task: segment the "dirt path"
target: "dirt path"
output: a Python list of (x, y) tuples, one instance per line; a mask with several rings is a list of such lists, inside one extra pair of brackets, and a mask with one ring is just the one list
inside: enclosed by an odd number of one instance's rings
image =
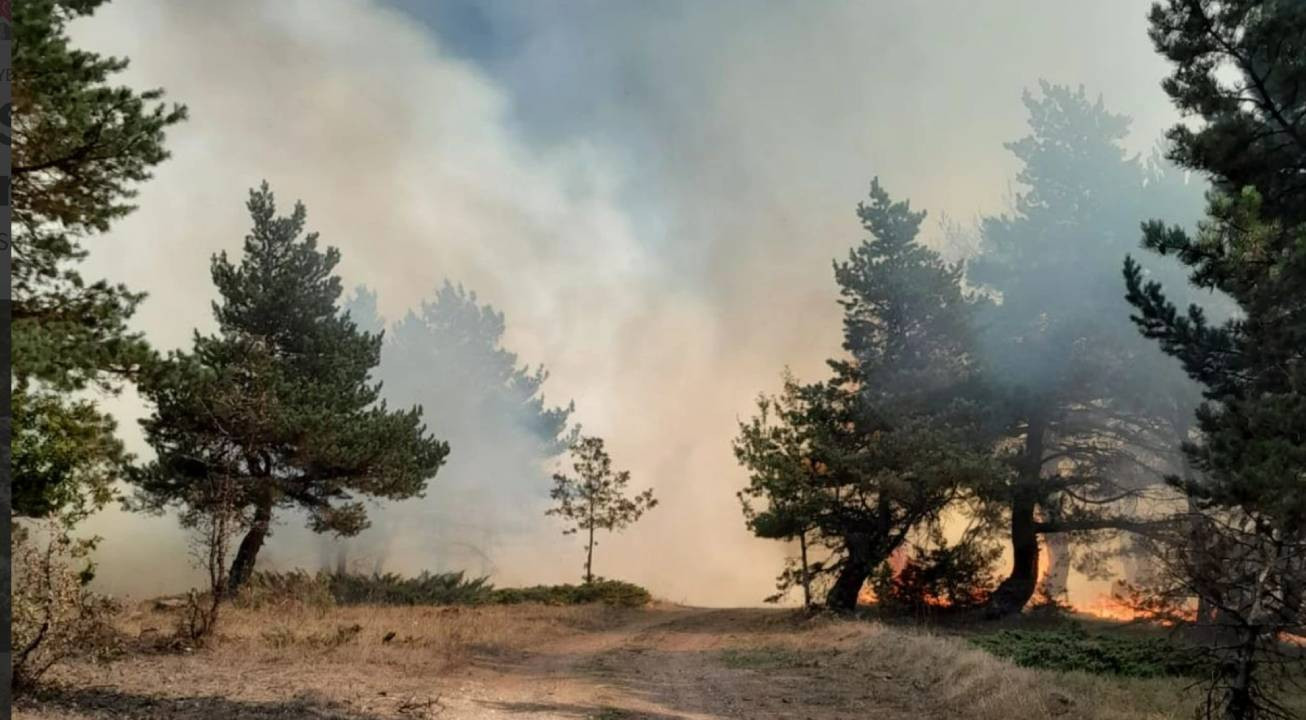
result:
[[(536, 611), (393, 610), (340, 646), (313, 644), (277, 650), (267, 645), (279, 638), (261, 617), (248, 630), (251, 639), (230, 639), (216, 650), (182, 654), (141, 653), (104, 667), (78, 666), (63, 674), (60, 685), (15, 714), (25, 720), (86, 720), (172, 718), (179, 720), (468, 720), (484, 718), (631, 720), (782, 720), (865, 720), (926, 720), (944, 716), (928, 709), (928, 693), (909, 680), (869, 665), (864, 649), (886, 640), (871, 623), (803, 619), (788, 611), (657, 607), (644, 610), (600, 614), (596, 621), (550, 631), (546, 638), (529, 639), (535, 624), (577, 616)], [(433, 664), (420, 644), (405, 650), (380, 637), (383, 628), (402, 628), (405, 621), (415, 628), (443, 622), (451, 633), (462, 627), (501, 642), (478, 651), (471, 640), (465, 657), (452, 665)], [(337, 615), (318, 622), (328, 629), (355, 616)]]
[(868, 630), (844, 624), (835, 635), (826, 628), (804, 632), (770, 611), (678, 608), (652, 611), (628, 624), (599, 633), (566, 638), (534, 649), (518, 662), (479, 664), (456, 694), (443, 697), (440, 718), (519, 718), (537, 720), (561, 718), (683, 720), (806, 718), (812, 720), (867, 718), (899, 719), (928, 717), (911, 708), (914, 699), (883, 673), (861, 672), (850, 678), (832, 662), (822, 662), (818, 656), (837, 657), (842, 649), (867, 640)]

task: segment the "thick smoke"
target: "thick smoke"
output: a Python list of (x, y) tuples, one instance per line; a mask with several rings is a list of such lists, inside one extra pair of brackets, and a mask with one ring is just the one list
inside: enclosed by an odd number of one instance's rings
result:
[[(345, 283), (375, 288), (382, 317), (400, 319), (448, 277), (465, 283), (510, 319), (503, 345), (551, 369), (548, 396), (576, 400), (576, 421), (608, 440), (615, 462), (657, 492), (663, 503), (632, 529), (601, 547), (599, 572), (641, 582), (668, 599), (710, 604), (755, 603), (770, 592), (782, 549), (748, 536), (734, 494), (745, 482), (728, 444), (758, 391), (776, 388), (782, 365), (813, 377), (839, 348), (839, 311), (829, 262), (859, 239), (853, 208), (875, 174), (920, 206), (962, 221), (1005, 208), (1015, 165), (1001, 144), (1025, 131), (1020, 92), (1045, 77), (1103, 90), (1112, 108), (1135, 118), (1131, 150), (1146, 150), (1174, 118), (1157, 85), (1164, 70), (1144, 35), (1145, 0), (1052, 6), (1035, 0), (979, 6), (972, 3), (453, 3), (453, 16), (343, 0), (180, 4), (151, 0), (116, 0), (72, 30), (80, 44), (133, 60), (125, 79), (138, 87), (162, 86), (191, 109), (191, 120), (169, 137), (174, 156), (140, 192), (140, 211), (118, 224), (92, 255), (93, 269), (149, 293), (136, 322), (160, 348), (185, 346), (194, 327), (210, 330), (208, 254), (237, 250), (248, 225), (241, 206), (246, 190), (267, 177), (284, 205), (300, 197), (324, 242), (342, 248)], [(140, 594), (175, 590), (192, 577), (176, 522), (111, 511), (86, 528), (104, 536), (100, 578), (110, 589)], [(499, 583), (574, 579), (580, 555), (559, 536), (515, 550), (504, 543), (489, 565)], [(477, 558), (454, 555), (432, 527), (427, 535), (395, 537), (386, 560), (408, 569), (461, 562), (479, 573)], [(267, 547), (269, 562), (311, 565), (334, 560), (333, 551), (287, 518)], [(140, 404), (126, 396), (111, 403), (133, 448), (143, 451), (134, 424)], [(472, 13), (484, 33), (467, 35), (457, 13)], [(558, 530), (541, 515), (533, 531), (542, 539)], [(428, 491), (433, 508), (444, 491), (439, 477)]]

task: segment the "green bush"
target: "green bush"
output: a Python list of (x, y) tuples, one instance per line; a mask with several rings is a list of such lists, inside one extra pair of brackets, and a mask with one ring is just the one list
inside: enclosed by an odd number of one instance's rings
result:
[(589, 584), (542, 586), (494, 589), (486, 577), (470, 578), (461, 572), (435, 573), (424, 572), (412, 578), (392, 573), (357, 574), (322, 571), (315, 573), (296, 570), (284, 572), (256, 572), (238, 594), (237, 604), (251, 608), (274, 607), (296, 602), (318, 608), (336, 605), (470, 605), (535, 603), (553, 605), (571, 605), (597, 603), (622, 607), (637, 607), (650, 603), (651, 597), (647, 590), (634, 584), (612, 580), (599, 580)]
[(393, 605), (477, 605), (489, 602), (493, 588), (485, 577), (469, 578), (462, 572), (432, 573), (423, 571), (419, 576), (409, 578), (393, 573), (375, 573), (371, 575), (340, 573), (325, 574), (329, 589), (337, 603), (345, 605), (370, 604)]
[(1162, 677), (1193, 677), (1203, 675), (1207, 670), (1205, 662), (1195, 650), (1163, 638), (1134, 638), (1105, 634), (1091, 634), (1076, 625), (1067, 630), (1034, 631), (1030, 630), (1006, 630), (971, 638), (971, 642), (996, 655), (1010, 660), (1019, 666), (1059, 671), (1080, 671), (1097, 674), (1145, 678)]
[(870, 581), (880, 607), (891, 612), (916, 615), (973, 609), (984, 604), (996, 583), (992, 573), (992, 565), (1002, 551), (1000, 547), (964, 541), (952, 546), (939, 537), (934, 539), (935, 547), (914, 547), (905, 565), (895, 574), (888, 562), (882, 564), (872, 575)]
[(498, 604), (536, 603), (552, 605), (572, 605), (596, 603), (619, 607), (640, 607), (650, 602), (652, 598), (647, 590), (635, 584), (613, 580), (597, 580), (588, 584), (572, 585), (535, 586), (526, 588), (506, 588), (493, 591), (491, 602)]

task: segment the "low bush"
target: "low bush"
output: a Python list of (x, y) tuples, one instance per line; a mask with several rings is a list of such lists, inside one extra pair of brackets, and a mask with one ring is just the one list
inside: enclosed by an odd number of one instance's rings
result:
[(490, 600), (493, 590), (486, 577), (468, 578), (461, 572), (434, 573), (424, 572), (410, 579), (394, 573), (375, 573), (371, 575), (340, 573), (327, 573), (326, 578), (330, 594), (338, 604), (429, 605), (472, 605), (483, 604)]
[(567, 585), (537, 586), (525, 588), (509, 588), (494, 590), (491, 596), (491, 603), (502, 604), (537, 603), (551, 605), (572, 605), (598, 603), (618, 607), (638, 607), (648, 604), (652, 598), (647, 590), (635, 584), (614, 580), (597, 580), (591, 583), (578, 585)]
[(52, 525), (48, 527), (14, 527), (12, 542), (12, 680), (14, 690), (22, 692), (34, 686), (47, 671), (61, 661), (72, 658), (104, 659), (120, 648), (120, 638), (113, 628), (112, 618), (118, 607), (111, 599), (91, 592), (87, 586), (89, 571), (86, 556), (89, 545), (71, 538), (59, 528)]
[(238, 591), (233, 601), (236, 606), (254, 609), (276, 608), (286, 606), (300, 606), (322, 609), (336, 605), (326, 572), (311, 573), (298, 569), (284, 572), (256, 571)]
[(896, 574), (887, 562), (872, 575), (871, 582), (879, 607), (890, 612), (918, 615), (974, 609), (984, 604), (995, 584), (991, 566), (1000, 553), (1000, 548), (967, 541), (950, 546), (941, 538), (936, 538), (934, 548), (915, 547), (903, 567)]
[(651, 597), (647, 590), (634, 584), (612, 580), (599, 580), (589, 584), (540, 586), (521, 588), (494, 588), (485, 577), (468, 577), (462, 572), (434, 573), (424, 572), (414, 578), (391, 573), (356, 574), (321, 571), (314, 573), (295, 570), (284, 572), (257, 571), (237, 595), (236, 602), (243, 607), (258, 608), (295, 604), (321, 608), (337, 605), (470, 605), (534, 603), (550, 605), (572, 605), (598, 603), (621, 607), (637, 607), (650, 603)]
[(1207, 671), (1206, 662), (1196, 650), (1163, 638), (1138, 638), (1088, 632), (1073, 624), (1068, 630), (1004, 630), (971, 638), (971, 642), (988, 651), (1024, 667), (1058, 671), (1081, 671), (1096, 674), (1144, 678), (1201, 676)]

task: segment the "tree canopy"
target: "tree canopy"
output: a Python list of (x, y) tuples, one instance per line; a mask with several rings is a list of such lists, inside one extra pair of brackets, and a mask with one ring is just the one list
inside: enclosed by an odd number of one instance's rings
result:
[(1172, 459), (1165, 448), (1183, 433), (1196, 395), (1190, 384), (1156, 380), (1177, 376), (1121, 319), (1125, 305), (1114, 288), (1118, 258), (1134, 243), (1138, 219), (1148, 206), (1182, 223), (1196, 217), (1200, 207), (1199, 187), (1155, 158), (1149, 164), (1123, 149), (1130, 121), (1084, 91), (1043, 82), (1039, 94), (1025, 93), (1031, 134), (1006, 146), (1022, 162), (1017, 178), (1022, 187), (1009, 213), (982, 219), (979, 252), (969, 263), (968, 280), (995, 298), (979, 317), (987, 376), (1004, 429), (995, 443), (1011, 467), (993, 497), (1009, 514), (1013, 569), (991, 599), (996, 615), (1018, 611), (1031, 599), (1039, 576), (1039, 537), (1140, 526), (1132, 508), (1160, 479)]
[[(858, 215), (869, 237), (850, 251), (847, 261), (833, 263), (844, 310), (844, 349), (848, 356), (831, 360), (832, 379), (806, 386), (786, 377), (784, 392), (778, 398), (761, 397), (758, 416), (741, 424), (734, 452), (750, 472), (750, 484), (741, 494), (749, 527), (759, 536), (777, 539), (804, 538), (809, 529), (827, 556), (801, 568), (801, 577), (822, 573), (834, 576), (825, 603), (840, 611), (852, 609), (867, 578), (917, 527), (937, 519), (942, 510), (988, 471), (974, 384), (976, 370), (970, 322), (976, 301), (961, 290), (962, 265), (947, 263), (916, 239), (924, 213), (912, 211), (907, 202), (893, 201), (876, 179), (871, 185), (869, 202), (858, 205)], [(794, 574), (781, 575), (782, 587)]]
[(140, 334), (130, 330), (127, 323), (143, 296), (122, 286), (83, 278), (79, 267), (87, 252), (84, 242), (132, 211), (136, 189), (168, 155), (163, 143), (168, 128), (186, 118), (185, 107), (161, 103), (162, 90), (140, 92), (112, 84), (112, 77), (126, 68), (128, 60), (103, 56), (73, 47), (65, 29), (71, 19), (92, 14), (104, 0), (36, 0), (19, 4), (14, 15), (12, 142), (12, 349), (14, 513), (26, 516), (57, 516), (72, 523), (111, 499), (113, 483), (124, 474), (129, 459), (115, 433), (115, 422), (79, 391), (115, 392), (154, 356)]
[(208, 489), (215, 478), (236, 483), (248, 528), (233, 562), (229, 587), (233, 592), (248, 578), (277, 508), (298, 507), (306, 511), (312, 530), (352, 536), (368, 525), (362, 497), (397, 499), (419, 495), (445, 459), (449, 446), (427, 434), (419, 407), (394, 412), (387, 407), (370, 375), (379, 361), (381, 336), (364, 332), (338, 307), (342, 284), (333, 271), (341, 256), (335, 248), (319, 249), (317, 233), (303, 234), (307, 211), (299, 202), (289, 216), (277, 216), (273, 193), (266, 184), (251, 193), (247, 204), (253, 224), (238, 265), (223, 252), (212, 258), (212, 276), (222, 298), (212, 306), (219, 330), (213, 336), (196, 333), (192, 352), (177, 352), (142, 384), (142, 394), (155, 405), (153, 414), (141, 423), (158, 458), (135, 474), (139, 502), (149, 509), (180, 506), (184, 523), (210, 511)]

